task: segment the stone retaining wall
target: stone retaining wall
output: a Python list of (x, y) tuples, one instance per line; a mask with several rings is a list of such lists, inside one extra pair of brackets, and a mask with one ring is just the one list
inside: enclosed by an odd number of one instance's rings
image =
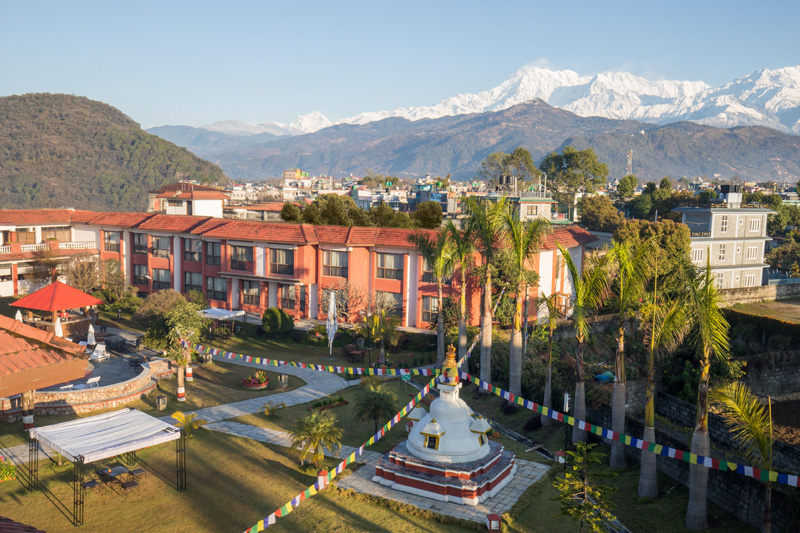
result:
[[(87, 413), (95, 410), (118, 407), (134, 401), (146, 395), (155, 389), (158, 379), (171, 374), (172, 370), (168, 360), (156, 359), (142, 365), (143, 369), (137, 376), (127, 381), (106, 386), (89, 388), (81, 390), (57, 391), (35, 391), (35, 415), (65, 415), (79, 413)], [(0, 421), (13, 422), (21, 418), (21, 409), (19, 397), (0, 399)]]
[(789, 285), (770, 285), (751, 287), (747, 287), (732, 289), (723, 289), (719, 291), (722, 301), (722, 305), (727, 306), (731, 306), (740, 303), (750, 303), (771, 300), (778, 300), (791, 298), (800, 296), (800, 284), (793, 284)]

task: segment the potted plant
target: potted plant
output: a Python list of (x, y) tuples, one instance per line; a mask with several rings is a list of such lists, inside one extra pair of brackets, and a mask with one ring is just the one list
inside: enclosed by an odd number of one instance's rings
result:
[(16, 479), (16, 467), (11, 461), (7, 459), (4, 456), (0, 456), (0, 482)]
[(265, 371), (257, 371), (252, 375), (247, 377), (242, 380), (244, 387), (251, 390), (263, 390), (268, 388), (269, 383), (269, 379)]

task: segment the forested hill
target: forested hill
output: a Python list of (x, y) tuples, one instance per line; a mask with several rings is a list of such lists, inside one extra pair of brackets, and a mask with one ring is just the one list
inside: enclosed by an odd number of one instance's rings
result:
[(162, 185), (184, 178), (210, 182), (223, 182), (228, 180), (220, 168), (165, 140), (147, 133), (135, 122), (118, 110), (106, 104), (81, 97), (58, 94), (27, 94), (0, 98), (0, 208), (76, 207), (97, 210), (144, 210), (147, 202), (147, 192)]

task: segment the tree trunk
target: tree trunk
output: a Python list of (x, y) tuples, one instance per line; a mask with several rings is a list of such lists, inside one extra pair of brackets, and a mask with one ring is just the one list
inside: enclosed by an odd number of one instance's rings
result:
[(765, 500), (764, 507), (764, 514), (762, 530), (763, 533), (771, 533), (771, 495), (772, 491), (771, 482), (767, 481), (766, 486)]
[(185, 401), (185, 365), (181, 363), (177, 363), (177, 401)]
[[(697, 464), (690, 464), (689, 483), (690, 481), (689, 491), (690, 489), (689, 499), (685, 521), (685, 527), (689, 529), (708, 529), (707, 514), (707, 498), (708, 468)], [(710, 439), (707, 431), (703, 432), (695, 430), (692, 437), (690, 451), (695, 454), (705, 456), (709, 456), (710, 452)]]
[[(549, 410), (552, 409), (552, 366), (549, 360), (546, 371), (546, 381), (544, 393), (543, 406)], [(553, 422), (553, 419), (543, 414), (540, 418), (542, 426), (551, 426)]]
[[(584, 382), (583, 353), (583, 338), (578, 338), (578, 348), (576, 356), (576, 385), (574, 401), (574, 418), (585, 421), (586, 415), (585, 387)], [(572, 436), (572, 440), (573, 444), (579, 442), (588, 440), (586, 431), (579, 429), (577, 421), (573, 427)]]
[[(626, 385), (624, 353), (624, 338), (625, 330), (624, 323), (620, 316), (620, 325), (618, 331), (617, 341), (618, 343), (615, 361), (615, 382), (613, 387), (612, 412), (612, 430), (620, 435), (624, 435), (625, 431), (626, 399)], [(611, 445), (610, 464), (611, 468), (622, 468), (627, 466), (627, 460), (625, 454), (625, 446), (622, 442), (612, 441)]]
[(380, 364), (383, 365), (386, 363), (385, 350), (385, 345), (383, 341), (384, 340), (381, 340), (380, 345)]
[(33, 390), (21, 393), (21, 403), (23, 427), (26, 430), (34, 429), (35, 425), (34, 421), (35, 405), (35, 391)]
[[(690, 451), (695, 454), (709, 457), (710, 449), (710, 440), (708, 430), (708, 399), (710, 372), (709, 353), (704, 348), (703, 363), (699, 380), (696, 423), (691, 443)], [(689, 502), (684, 525), (689, 529), (704, 529), (708, 528), (707, 515), (707, 498), (708, 468), (694, 464), (690, 464), (690, 487)]]
[[(643, 450), (641, 458), (640, 477), (638, 489), (638, 494), (640, 498), (658, 498), (657, 470), (656, 457), (654, 453)], [(648, 369), (646, 397), (645, 420), (645, 426), (643, 438), (646, 442), (655, 442), (655, 436), (654, 421), (655, 417), (654, 402), (655, 389), (654, 374), (654, 369), (651, 364)]]
[[(491, 274), (487, 265), (486, 282), (484, 286), (483, 297), (483, 309), (481, 321), (480, 375), (481, 380), (488, 383), (491, 382), (491, 361), (492, 339), (492, 313), (491, 290)], [(485, 392), (484, 388), (479, 390)]]
[(463, 270), (462, 275), (460, 297), (460, 316), (458, 330), (459, 335), (458, 354), (458, 360), (461, 361), (464, 357), (468, 349), (467, 342), (466, 317), (466, 279), (464, 279)]
[(438, 282), (438, 300), (437, 323), (437, 350), (436, 367), (440, 368), (444, 361), (445, 355), (444, 326), (443, 321), (443, 309), (442, 311), (443, 297), (442, 284)]
[(522, 302), (520, 289), (518, 288), (515, 300), (515, 312), (513, 320), (513, 328), (511, 338), (509, 361), (509, 392), (515, 395), (520, 395), (521, 391), (522, 337), (521, 326)]
[(528, 285), (526, 282), (525, 289), (524, 312), (522, 327), (523, 334), (522, 339), (522, 356), (527, 357), (528, 336), (529, 337), (528, 331), (529, 317), (528, 319), (529, 310)]

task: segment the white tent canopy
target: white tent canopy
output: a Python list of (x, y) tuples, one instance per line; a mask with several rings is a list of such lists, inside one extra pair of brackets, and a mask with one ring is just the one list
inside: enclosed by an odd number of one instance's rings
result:
[(238, 317), (247, 315), (244, 310), (228, 310), (220, 308), (208, 308), (198, 312), (206, 318), (214, 320), (234, 320)]
[(61, 454), (72, 463), (82, 457), (84, 463), (90, 463), (159, 444), (180, 439), (180, 429), (138, 410), (127, 408), (121, 410), (30, 430), (31, 438)]

